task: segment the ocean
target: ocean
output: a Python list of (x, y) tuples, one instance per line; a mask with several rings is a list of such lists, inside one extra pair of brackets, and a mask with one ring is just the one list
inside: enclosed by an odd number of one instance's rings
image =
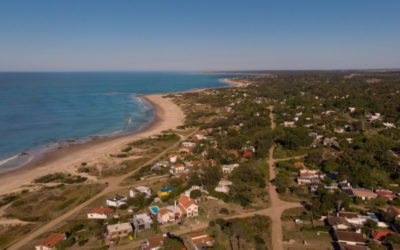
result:
[(81, 72), (69, 73), (13, 73), (0, 73), (0, 170), (13, 168), (32, 160), (34, 154), (53, 150), (61, 145), (70, 143), (83, 142), (97, 136), (112, 136), (136, 131), (141, 129), (151, 121), (154, 115), (153, 107), (142, 98), (138, 98), (137, 94), (166, 93), (184, 91), (200, 88), (224, 87), (228, 85), (218, 80), (222, 78), (233, 77), (233, 75), (178, 73), (152, 72), (95, 72), (85, 73)]

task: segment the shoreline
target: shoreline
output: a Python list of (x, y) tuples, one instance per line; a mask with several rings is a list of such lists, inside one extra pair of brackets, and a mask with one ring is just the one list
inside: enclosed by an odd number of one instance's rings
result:
[(176, 129), (176, 127), (183, 124), (184, 120), (184, 115), (182, 110), (168, 98), (163, 98), (166, 94), (150, 94), (140, 96), (152, 105), (154, 110), (154, 116), (149, 125), (141, 130), (127, 134), (103, 138), (95, 138), (87, 142), (78, 144), (72, 144), (67, 147), (63, 147), (43, 155), (42, 159), (29, 163), (23, 166), (4, 173), (0, 173), (0, 195), (16, 192), (28, 188), (27, 186), (31, 185), (33, 180), (44, 175), (57, 172), (74, 173), (76, 168), (83, 162), (95, 162), (103, 160), (106, 161), (110, 154), (114, 153), (126, 146), (128, 143), (155, 135), (170, 129)]
[[(84, 162), (92, 163), (94, 162), (109, 161), (108, 156), (125, 147), (128, 143), (155, 135), (159, 134), (163, 131), (174, 129), (184, 123), (185, 116), (181, 108), (171, 101), (171, 99), (162, 97), (171, 94), (175, 94), (189, 92), (199, 92), (209, 89), (207, 88), (189, 90), (184, 92), (140, 95), (136, 96), (144, 99), (153, 106), (154, 114), (153, 118), (136, 131), (126, 133), (119, 135), (101, 137), (95, 136), (81, 143), (71, 143), (63, 147), (59, 147), (54, 150), (45, 153), (39, 158), (22, 166), (4, 172), (0, 172), (0, 195), (17, 192), (25, 189), (29, 189), (32, 184), (34, 179), (49, 174), (59, 172), (77, 174), (76, 169)], [(221, 88), (232, 87), (241, 87), (247, 85), (246, 83), (237, 81), (236, 78), (226, 78), (218, 80), (229, 85)], [(88, 179), (96, 179), (96, 177), (92, 177)]]

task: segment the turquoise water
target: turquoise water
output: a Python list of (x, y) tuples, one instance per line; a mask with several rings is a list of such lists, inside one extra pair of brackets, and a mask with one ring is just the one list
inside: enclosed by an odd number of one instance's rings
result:
[(151, 210), (152, 210), (154, 214), (158, 213), (159, 208), (157, 206), (153, 206), (152, 208), (151, 206)]
[[(227, 85), (220, 82), (220, 78), (229, 77), (233, 75), (194, 74), (186, 73), (139, 72), (113, 73), (0, 73), (0, 167), (17, 165), (14, 159), (19, 158), (18, 165), (22, 158), (31, 159), (32, 152), (37, 152), (50, 149), (68, 140), (87, 140), (94, 136), (110, 136), (138, 130), (151, 120), (154, 114), (152, 106), (142, 99), (135, 98), (136, 94), (164, 93), (182, 91), (199, 88), (221, 87)], [(21, 156), (21, 152), (29, 153)]]

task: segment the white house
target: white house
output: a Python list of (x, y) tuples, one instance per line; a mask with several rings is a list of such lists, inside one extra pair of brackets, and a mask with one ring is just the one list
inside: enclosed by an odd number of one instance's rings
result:
[(387, 122), (385, 122), (382, 124), (386, 127), (384, 128), (396, 128), (395, 124)]
[(215, 191), (224, 193), (228, 193), (230, 191), (230, 187), (232, 184), (232, 182), (228, 180), (221, 180), (218, 184), (216, 188), (215, 187)]
[(138, 194), (141, 194), (139, 193), (145, 194), (145, 197), (148, 198), (151, 196), (152, 192), (150, 188), (148, 187), (143, 186), (139, 186), (134, 189), (130, 190), (130, 197), (133, 198)]
[(182, 147), (185, 147), (192, 148), (196, 146), (196, 143), (192, 142), (188, 142), (186, 141), (181, 143)]
[(135, 230), (139, 232), (144, 230), (151, 229), (152, 220), (150, 216), (148, 214), (144, 213), (142, 214), (134, 215), (133, 218), (133, 222)]
[(176, 174), (183, 173), (185, 170), (185, 166), (182, 164), (177, 164), (173, 166), (171, 166), (170, 173), (175, 175)]
[(161, 208), (158, 210), (157, 215), (157, 220), (160, 224), (164, 224), (170, 222), (174, 222), (180, 218), (182, 214), (181, 210), (175, 206), (166, 206), (168, 207)]
[(131, 223), (117, 223), (119, 224), (109, 225), (107, 227), (107, 231), (106, 229), (107, 237), (109, 240), (116, 239), (123, 237), (125, 237), (132, 233), (133, 233), (133, 229), (131, 225)]
[(109, 208), (95, 208), (90, 211), (89, 211), (87, 215), (88, 215), (88, 219), (106, 219), (113, 213), (113, 209)]
[(283, 123), (284, 127), (295, 127), (295, 122), (293, 121), (286, 121)]
[(183, 195), (178, 199), (178, 203), (180, 204), (176, 205), (181, 209), (182, 213), (187, 215), (187, 217), (194, 217), (198, 216), (198, 205), (192, 200), (188, 197), (184, 195)]
[(239, 167), (239, 164), (231, 164), (229, 165), (224, 165), (222, 166), (222, 170), (224, 174), (230, 174), (235, 168)]
[(114, 207), (119, 207), (126, 204), (127, 198), (127, 197), (116, 194), (115, 196), (111, 198), (106, 200), (106, 202), (107, 206)]
[(363, 246), (366, 245), (363, 235), (360, 233), (353, 232), (349, 231), (344, 231), (334, 230), (334, 237), (336, 241), (340, 244), (357, 245)]

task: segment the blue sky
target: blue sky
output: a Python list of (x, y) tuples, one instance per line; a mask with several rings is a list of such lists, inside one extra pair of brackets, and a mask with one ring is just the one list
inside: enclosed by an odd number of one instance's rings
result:
[(42, 0), (1, 0), (0, 5), (0, 71), (140, 71), (144, 70), (165, 71), (244, 70), (279, 69), (333, 69), (366, 68), (400, 68), (400, 0), (312, 0), (274, 1), (176, 0), (127, 1), (91, 0), (46, 1)]

